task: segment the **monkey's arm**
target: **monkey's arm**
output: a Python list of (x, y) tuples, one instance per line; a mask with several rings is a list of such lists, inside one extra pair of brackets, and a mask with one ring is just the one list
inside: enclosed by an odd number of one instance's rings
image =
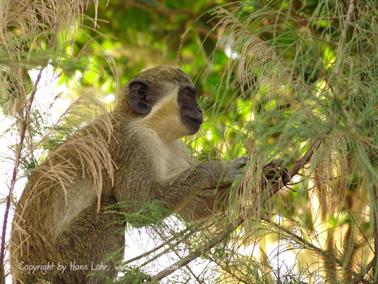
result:
[(229, 187), (234, 182), (236, 178), (240, 177), (246, 164), (247, 160), (246, 158), (239, 158), (239, 159), (228, 161), (212, 161), (200, 163), (167, 180), (159, 181), (155, 183), (156, 189), (155, 194), (155, 198), (162, 202), (172, 209), (176, 209), (184, 207), (194, 196), (204, 190), (210, 190), (219, 187)]
[(191, 167), (172, 177), (165, 179), (161, 179), (156, 173), (153, 164), (144, 162), (149, 159), (143, 156), (143, 151), (137, 154), (132, 152), (132, 156), (137, 157), (133, 159), (132, 166), (130, 162), (125, 166), (120, 168), (115, 181), (115, 197), (118, 202), (127, 202), (132, 201), (143, 205), (151, 201), (158, 201), (169, 209), (181, 208), (195, 194), (204, 190), (220, 187), (229, 187), (235, 179), (243, 173), (242, 169), (248, 160), (245, 157), (230, 161), (212, 161), (200, 163)]
[[(224, 212), (227, 210), (230, 193), (227, 187), (220, 187), (202, 193), (193, 197), (181, 208), (178, 211), (181, 217), (190, 222), (201, 220), (220, 212)], [(283, 162), (278, 160), (274, 160), (263, 167), (262, 189), (278, 183), (285, 185), (289, 180), (289, 175), (286, 168), (282, 167)]]
[[(137, 133), (132, 133), (127, 137), (118, 137), (117, 141), (124, 141), (124, 144), (116, 148), (119, 150), (113, 154), (114, 160), (118, 169), (115, 175), (114, 190), (114, 196), (117, 202), (126, 204), (125, 211), (133, 212), (148, 205), (151, 201), (157, 201), (162, 204), (171, 211), (175, 211), (183, 207), (198, 193), (210, 190), (219, 187), (229, 187), (237, 177), (241, 176), (244, 170), (243, 169), (247, 162), (247, 158), (241, 158), (230, 161), (211, 161), (199, 163), (188, 167), (173, 175), (166, 168), (165, 160), (161, 158), (163, 154), (154, 149), (154, 145), (147, 143), (149, 137), (142, 136)], [(165, 178), (167, 171), (170, 176)], [(129, 210), (126, 208), (132, 206)]]

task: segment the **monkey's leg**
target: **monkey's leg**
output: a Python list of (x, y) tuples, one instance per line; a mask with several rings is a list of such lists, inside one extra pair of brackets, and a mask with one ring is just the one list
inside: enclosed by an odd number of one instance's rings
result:
[(60, 254), (60, 258), (64, 261), (66, 268), (65, 272), (56, 275), (54, 280), (58, 283), (104, 283), (106, 278), (114, 279), (117, 272), (115, 268), (118, 262), (122, 260), (124, 245), (124, 225), (121, 223), (117, 214), (108, 212), (104, 209), (105, 205), (103, 204), (100, 212), (97, 212), (96, 205), (91, 206), (81, 212), (79, 216), (74, 220), (68, 229), (63, 232), (56, 244), (56, 251)]

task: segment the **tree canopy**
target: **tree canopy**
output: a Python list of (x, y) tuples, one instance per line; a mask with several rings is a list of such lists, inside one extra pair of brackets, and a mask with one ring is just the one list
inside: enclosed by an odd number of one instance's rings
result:
[[(147, 278), (169, 283), (377, 283), (378, 279), (378, 154), (378, 21), (378, 7), (376, 1), (283, 0), (279, 1), (249, 0), (234, 2), (219, 0), (188, 1), (152, 0), (77, 1), (71, 0), (25, 1), (3, 0), (0, 4), (0, 95), (1, 119), (10, 121), (1, 134), (10, 150), (2, 150), (3, 161), (12, 159), (6, 171), (12, 171), (1, 191), (3, 221), (1, 256), (3, 267), (8, 274), (6, 241), (10, 222), (9, 215), (16, 203), (17, 183), (22, 188), (24, 177), (44, 160), (49, 150), (53, 149), (79, 128), (101, 113), (113, 109), (128, 80), (143, 69), (161, 64), (177, 65), (190, 75), (200, 91), (200, 102), (205, 111), (205, 121), (197, 135), (184, 139), (197, 159), (231, 159), (244, 155), (250, 158), (245, 177), (233, 188), (227, 215), (200, 225), (186, 224), (176, 218), (169, 218), (143, 231), (160, 240), (154, 249), (130, 260), (127, 254), (119, 281), (138, 283)], [(276, 159), (292, 174), (290, 182), (283, 188), (264, 189), (260, 186), (263, 166)], [(54, 86), (41, 90), (41, 78), (49, 70), (53, 70)], [(172, 257), (169, 269), (157, 268), (155, 260), (167, 256)], [(43, 107), (35, 102), (37, 96), (47, 96), (51, 105)], [(134, 218), (143, 223), (144, 211), (124, 218)], [(60, 112), (57, 117), (51, 118), (54, 111)]]

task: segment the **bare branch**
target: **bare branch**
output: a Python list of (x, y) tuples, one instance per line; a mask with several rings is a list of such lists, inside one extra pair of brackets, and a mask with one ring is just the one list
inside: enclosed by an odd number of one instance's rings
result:
[[(175, 247), (176, 246), (180, 243), (187, 238), (188, 229), (185, 229), (172, 237), (166, 240), (161, 244), (155, 247), (150, 250), (130, 259), (122, 263), (125, 265), (129, 264), (145, 257), (156, 252), (167, 245)], [(160, 253), (152, 258), (153, 260), (159, 257), (161, 255)], [(147, 264), (147, 263), (151, 261), (150, 259), (146, 264), (146, 262), (141, 265), (143, 266)], [(167, 252), (166, 251), (165, 249), (162, 253), (163, 253)], [(176, 241), (172, 244), (170, 243), (174, 241)], [(179, 238), (179, 239), (176, 238), (180, 237)]]
[(41, 67), (36, 80), (34, 86), (33, 90), (24, 108), (25, 112), (20, 114), (21, 118), (20, 129), (19, 127), (20, 140), (16, 147), (15, 156), (15, 162), (12, 173), (12, 177), (10, 182), (8, 194), (6, 200), (6, 204), (3, 222), (2, 227), (1, 244), (0, 253), (0, 262), (1, 266), (0, 273), (1, 280), (4, 280), (5, 275), (4, 266), (5, 250), (6, 234), (10, 208), (13, 193), (17, 179), (20, 164), (21, 160), (21, 153), (24, 146), (25, 137), (26, 131), (30, 121), (30, 114), (32, 106), (39, 83), (41, 79), (42, 73), (45, 67)]

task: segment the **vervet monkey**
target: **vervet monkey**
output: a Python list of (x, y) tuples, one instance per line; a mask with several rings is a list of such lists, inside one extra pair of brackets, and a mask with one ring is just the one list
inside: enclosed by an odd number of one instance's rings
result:
[[(203, 113), (197, 102), (197, 91), (188, 75), (175, 66), (159, 66), (142, 72), (129, 82), (114, 111), (97, 119), (50, 153), (44, 162), (34, 170), (24, 191), (17, 205), (11, 233), (11, 266), (13, 275), (18, 281), (26, 283), (36, 283), (39, 278), (56, 283), (103, 283), (101, 276), (91, 276), (91, 268), (105, 264), (108, 277), (115, 277), (116, 273), (115, 264), (123, 255), (126, 220), (121, 220), (119, 212), (134, 212), (150, 202), (156, 201), (171, 212), (176, 212), (189, 221), (197, 220), (213, 213), (217, 206), (214, 197), (200, 197), (201, 193), (211, 189), (229, 187), (242, 173), (248, 159), (244, 158), (228, 161), (213, 160), (197, 163), (192, 160), (179, 138), (194, 134), (199, 130), (203, 119)], [(122, 204), (108, 211), (109, 205)], [(51, 265), (44, 268), (36, 265)]]

